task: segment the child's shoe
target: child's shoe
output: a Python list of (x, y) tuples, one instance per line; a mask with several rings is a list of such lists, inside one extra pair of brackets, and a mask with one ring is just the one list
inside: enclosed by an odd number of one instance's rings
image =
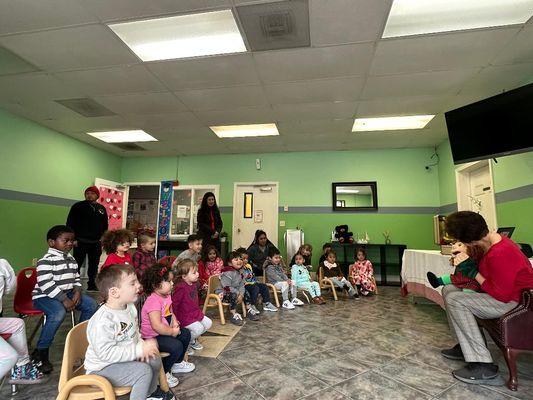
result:
[(190, 347), (195, 350), (201, 350), (203, 349), (203, 345), (197, 340), (196, 340), (190, 344)]
[(356, 291), (353, 296), (354, 299), (359, 300), (360, 298), (359, 294), (356, 292), (358, 291)]
[(299, 299), (295, 297), (295, 298), (292, 299), (292, 304), (296, 306), (303, 306), (304, 304), (304, 302)]
[(317, 303), (321, 305), (326, 304), (326, 302), (323, 298), (322, 296), (319, 296), (320, 303)]
[(189, 346), (187, 350), (187, 355), (189, 356), (193, 356), (195, 354), (195, 350), (191, 347)]
[(321, 300), (318, 296), (316, 297), (315, 297), (312, 299), (313, 303), (318, 304), (322, 304), (321, 301)]
[(274, 312), (277, 312), (278, 310), (279, 309), (270, 302), (269, 302), (264, 305), (263, 310)]
[(10, 379), (7, 381), (11, 384), (35, 384), (42, 383), (45, 379), (43, 374), (32, 361), (31, 361), (21, 366), (17, 366), (15, 365), (12, 369)]
[(164, 392), (163, 392), (165, 396), (164, 400), (176, 400), (176, 399), (172, 391), (168, 390), (170, 391)]
[(49, 360), (49, 349), (48, 348), (44, 349), (35, 349), (32, 354), (31, 357), (35, 362), (39, 369), (43, 374), (50, 374), (53, 370), (53, 366)]
[(194, 371), (195, 367), (196, 366), (192, 363), (185, 361), (183, 361), (179, 363), (174, 363), (171, 369), (172, 374), (177, 373), (188, 373)]
[(294, 309), (295, 307), (293, 303), (290, 302), (292, 301), (286, 300), (285, 300), (282, 305), (283, 308), (288, 309)]
[(146, 400), (167, 400), (167, 394), (160, 389), (160, 387), (157, 387), (157, 388), (153, 393), (148, 396)]
[(255, 305), (252, 305), (249, 307), (253, 310), (254, 314), (260, 314), (260, 312), (256, 307)]
[(172, 388), (176, 387), (179, 383), (179, 382), (178, 378), (177, 378), (169, 372), (167, 372), (166, 375), (167, 382), (169, 387)]
[(236, 313), (231, 317), (230, 322), (238, 326), (242, 326), (244, 322), (242, 316), (238, 313)]
[(253, 312), (248, 312), (247, 314), (247, 318), (252, 321), (257, 321), (259, 320), (259, 316), (251, 310)]

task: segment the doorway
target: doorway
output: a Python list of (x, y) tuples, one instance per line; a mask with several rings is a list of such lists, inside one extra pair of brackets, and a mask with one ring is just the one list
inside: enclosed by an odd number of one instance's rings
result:
[(259, 229), (264, 230), (272, 243), (277, 246), (278, 238), (278, 182), (258, 182), (256, 183), (234, 183), (234, 190), (233, 213), (232, 248), (242, 247), (247, 248), (254, 239), (255, 231)]
[(126, 229), (136, 233), (140, 230), (147, 230), (156, 232), (158, 215), (159, 195), (160, 184), (155, 185), (128, 185), (129, 189), (127, 206)]
[(492, 165), (490, 160), (483, 160), (461, 166), (456, 169), (456, 177), (457, 199), (458, 211), (473, 211), (478, 213), (484, 217), (490, 230), (496, 230), (498, 226), (497, 222), (495, 196), (494, 190), (492, 170)]

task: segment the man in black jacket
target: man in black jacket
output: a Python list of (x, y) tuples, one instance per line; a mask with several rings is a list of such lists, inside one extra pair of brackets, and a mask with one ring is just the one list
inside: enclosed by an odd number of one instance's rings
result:
[(78, 271), (88, 255), (88, 267), (87, 271), (88, 277), (88, 290), (97, 290), (95, 283), (95, 279), (102, 250), (100, 240), (102, 235), (108, 228), (108, 216), (105, 207), (96, 202), (100, 195), (96, 186), (90, 186), (85, 191), (85, 200), (75, 203), (71, 208), (67, 220), (66, 225), (72, 228), (75, 232), (77, 243), (73, 255), (78, 265)]

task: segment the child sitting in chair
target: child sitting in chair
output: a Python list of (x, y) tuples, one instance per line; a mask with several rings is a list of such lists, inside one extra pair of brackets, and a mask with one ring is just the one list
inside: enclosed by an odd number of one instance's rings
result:
[(373, 277), (374, 272), (372, 264), (367, 258), (366, 251), (362, 248), (356, 249), (356, 259), (353, 265), (350, 266), (351, 274), (350, 278), (352, 282), (361, 293), (364, 296), (369, 296), (376, 292), (376, 288), (375, 281)]
[(305, 290), (310, 293), (315, 304), (326, 304), (325, 300), (321, 296), (320, 285), (316, 282), (312, 281), (308, 270), (304, 264), (305, 260), (303, 255), (297, 253), (295, 257), (295, 263), (291, 269), (291, 278), (295, 283), (297, 287)]
[[(456, 242), (452, 244), (452, 257), (450, 260), (450, 264), (456, 267), (453, 274), (448, 274), (438, 277), (432, 272), (427, 272), (427, 277), (432, 287), (436, 288), (443, 285), (452, 284), (456, 287), (464, 290), (465, 291), (476, 292), (480, 291), (480, 284), (473, 278), (476, 276), (478, 268), (477, 263), (483, 254), (483, 250), (475, 246), (467, 245), (461, 242)], [(459, 270), (459, 266), (464, 271), (468, 271), (468, 276)]]
[(201, 258), (198, 262), (198, 268), (201, 290), (207, 291), (208, 287), (209, 278), (212, 276), (219, 276), (224, 266), (224, 262), (220, 256), (218, 249), (213, 245), (208, 245), (203, 252)]
[(322, 262), (319, 266), (319, 270), (322, 274), (322, 278), (327, 278), (331, 280), (335, 286), (347, 291), (349, 295), (355, 299), (359, 299), (359, 296), (357, 290), (355, 290), (351, 283), (345, 278), (340, 268), (336, 262), (336, 253), (331, 249), (326, 256), (326, 260)]
[[(228, 254), (227, 261), (229, 265), (222, 270), (220, 277), (220, 283), (219, 287), (215, 289), (215, 293), (219, 295), (222, 301), (229, 304), (229, 309), (232, 316), (231, 317), (230, 322), (241, 327), (243, 324), (243, 318), (236, 310), (238, 303), (242, 303), (247, 295), (243, 278), (240, 270), (242, 267), (243, 262), (240, 256), (237, 252), (233, 251)], [(254, 314), (255, 315), (248, 314), (248, 318), (251, 320), (258, 320), (258, 316)]]
[[(297, 298), (297, 291), (296, 284), (290, 279), (288, 277), (285, 271), (280, 253), (278, 249), (272, 248), (269, 252), (269, 256), (265, 262), (264, 267), (264, 272), (267, 282), (274, 285), (275, 288), (281, 290), (283, 301), (282, 307), (286, 309), (294, 309), (295, 305), (300, 306), (304, 304), (301, 300)], [(289, 289), (291, 291), (292, 303), (289, 299)]]
[(134, 239), (133, 235), (128, 229), (118, 229), (116, 230), (109, 230), (105, 232), (102, 238), (102, 246), (108, 255), (102, 267), (104, 268), (110, 265), (118, 264), (133, 265), (132, 257), (128, 252)]
[(159, 371), (161, 366), (157, 343), (155, 339), (142, 340), (140, 336), (137, 312), (134, 304), (137, 300), (141, 288), (134, 270), (131, 266), (123, 265), (112, 265), (101, 270), (96, 279), (96, 283), (104, 302), (90, 320), (87, 327), (87, 335), (88, 345), (84, 365), (87, 374), (94, 374), (102, 376), (109, 380), (113, 386), (131, 386), (130, 400), (174, 400), (172, 392), (163, 392), (158, 386)]

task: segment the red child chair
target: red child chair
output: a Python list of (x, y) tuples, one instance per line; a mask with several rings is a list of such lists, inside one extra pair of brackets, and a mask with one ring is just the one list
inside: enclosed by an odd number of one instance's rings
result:
[(36, 268), (32, 267), (28, 267), (21, 270), (17, 275), (17, 285), (14, 297), (14, 311), (19, 314), (19, 317), (23, 318), (35, 316), (41, 317), (36, 325), (29, 338), (27, 343), (31, 344), (39, 328), (44, 322), (44, 313), (41, 311), (34, 308), (32, 298), (32, 292), (37, 281), (37, 275)]

